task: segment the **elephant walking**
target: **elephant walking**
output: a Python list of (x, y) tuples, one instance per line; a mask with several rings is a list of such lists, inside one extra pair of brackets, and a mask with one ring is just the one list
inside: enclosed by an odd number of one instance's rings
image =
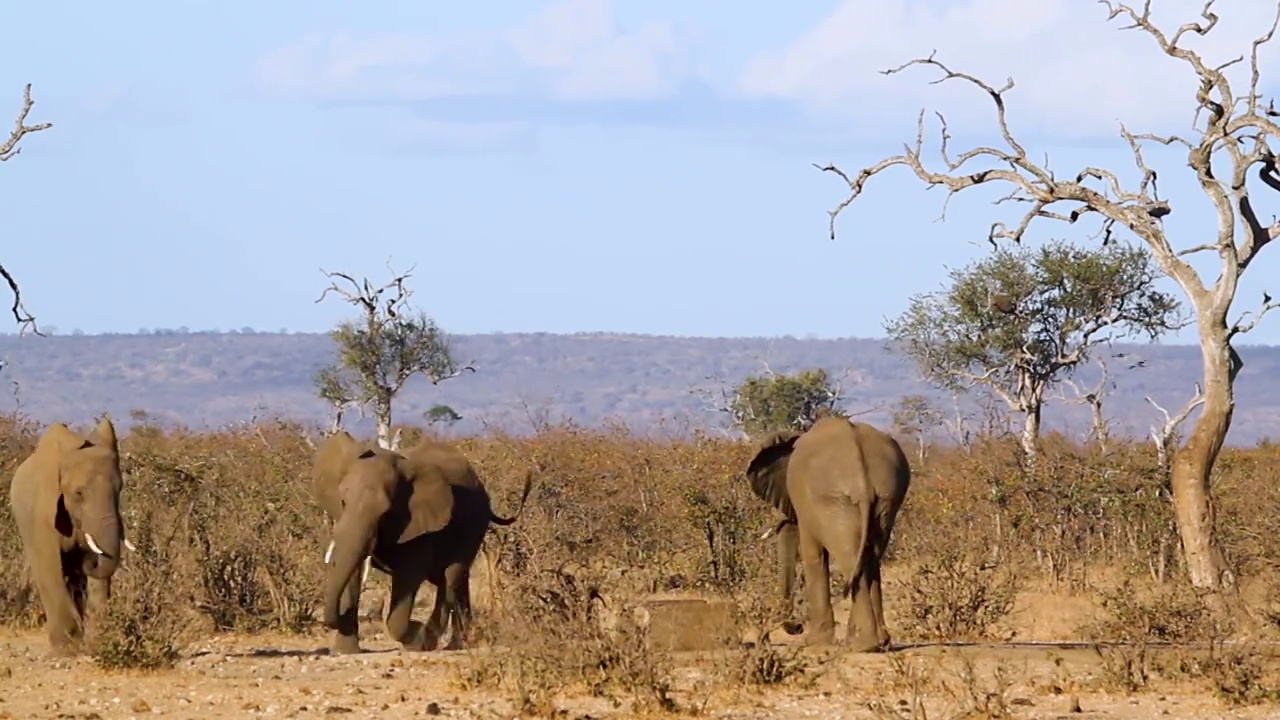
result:
[(79, 651), (86, 617), (86, 600), (91, 611), (98, 612), (109, 598), (111, 579), (121, 560), (121, 548), (135, 549), (125, 536), (119, 510), (119, 498), (122, 488), (116, 432), (110, 419), (103, 419), (87, 437), (71, 431), (64, 423), (49, 425), (31, 455), (17, 467), (10, 486), (10, 507), (16, 522), (23, 552), (45, 614), (45, 627), (52, 655), (69, 655)]
[[(893, 437), (865, 423), (829, 416), (820, 419), (805, 433), (785, 431), (767, 437), (745, 472), (755, 494), (778, 508), (786, 517), (765, 536), (778, 533), (778, 558), (783, 570), (783, 598), (790, 609), (797, 547), (803, 564), (809, 625), (808, 644), (830, 644), (834, 637), (834, 620), (830, 597), (829, 572), (832, 561), (848, 581), (843, 593), (852, 596), (848, 640), (855, 652), (886, 650), (891, 640), (883, 615), (881, 591), (881, 565), (897, 516), (909, 488), (911, 472), (905, 453)], [(803, 626), (787, 623), (788, 634), (803, 633)]]
[[(532, 473), (527, 474), (517, 515), (507, 518), (494, 515), (488, 494), (469, 460), (455, 446), (427, 440), (403, 453), (362, 445), (344, 431), (328, 437), (318, 448), (313, 473), (313, 487), (318, 503), (333, 520), (331, 541), (324, 557), (328, 567), (323, 588), (323, 624), (335, 630), (334, 651), (358, 653), (358, 604), (363, 577), (361, 566), (367, 563), (392, 577), (391, 595), (386, 620), (386, 632), (407, 650), (433, 650), (447, 623), (452, 628), (449, 647), (461, 647), (471, 618), (469, 585), (471, 566), (491, 524), (509, 525), (515, 522), (532, 488)], [(426, 625), (410, 620), (416, 594), (424, 581), (437, 586), (435, 606)]]

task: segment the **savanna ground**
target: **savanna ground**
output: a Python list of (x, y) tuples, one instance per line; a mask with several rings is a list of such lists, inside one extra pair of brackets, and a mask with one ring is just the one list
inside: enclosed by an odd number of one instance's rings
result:
[[(876, 656), (802, 647), (777, 629), (778, 576), (772, 543), (758, 538), (777, 518), (740, 477), (753, 449), (745, 444), (703, 437), (682, 441), (633, 438), (624, 431), (550, 427), (527, 439), (492, 435), (456, 441), (478, 466), (500, 515), (512, 512), (527, 467), (537, 469), (536, 486), (518, 523), (491, 533), (472, 580), (478, 616), (472, 650), (404, 653), (383, 635), (379, 616), (387, 580), (375, 570), (365, 588), (362, 655), (329, 655), (330, 633), (316, 624), (327, 533), (308, 486), (312, 451), (302, 427), (281, 421), (200, 433), (139, 426), (122, 439), (125, 525), (137, 549), (117, 574), (109, 613), (90, 627), (89, 656), (47, 659), (38, 602), (28, 584), (7, 500), (7, 477), (32, 448), (41, 428), (19, 417), (0, 418), (0, 466), (6, 498), (0, 536), (0, 718), (417, 716), (602, 718), (655, 716), (871, 718), (1274, 717), (1280, 710), (1280, 609), (1275, 593), (1280, 549), (1280, 450), (1272, 446), (1225, 450), (1215, 476), (1219, 529), (1241, 584), (1245, 610), (1227, 626), (1211, 622), (1185, 584), (1164, 483), (1149, 445), (1116, 443), (1105, 451), (1049, 437), (1036, 474), (1023, 472), (1015, 439), (987, 438), (971, 450), (937, 449), (919, 464), (891, 546), (883, 596), (897, 650)], [(419, 595), (418, 619), (428, 614), (433, 592), (429, 586)]]

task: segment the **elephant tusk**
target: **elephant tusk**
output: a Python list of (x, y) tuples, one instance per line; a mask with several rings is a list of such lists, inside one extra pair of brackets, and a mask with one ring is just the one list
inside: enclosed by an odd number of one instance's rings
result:
[(324, 557), (324, 563), (328, 565), (331, 559), (332, 553), (335, 547), (335, 541), (331, 540), (325, 552)]
[(85, 535), (85, 539), (87, 544), (92, 551), (99, 555), (107, 555), (97, 544), (90, 533), (86, 532)]
[(766, 540), (777, 532), (777, 527), (773, 527), (765, 531), (760, 537), (761, 540)]
[(361, 578), (361, 586), (365, 583), (369, 574), (371, 566), (371, 556), (366, 556), (364, 560)]
[(136, 551), (136, 548), (128, 538), (124, 538), (123, 543), (127, 550), (132, 551), (130, 552)]

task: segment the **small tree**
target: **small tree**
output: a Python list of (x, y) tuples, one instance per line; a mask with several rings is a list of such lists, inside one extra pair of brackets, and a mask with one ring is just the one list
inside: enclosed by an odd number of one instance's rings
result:
[(444, 404), (437, 404), (432, 407), (423, 413), (424, 418), (429, 425), (437, 425), (445, 427), (451, 426), (462, 419), (462, 416), (457, 413), (452, 407)]
[(1145, 250), (1116, 243), (1097, 250), (1085, 250), (1060, 241), (1048, 243), (1036, 250), (1004, 248), (951, 274), (952, 285), (943, 292), (916, 295), (903, 315), (885, 325), (891, 339), (902, 346), (929, 381), (951, 390), (984, 385), (1025, 418), (1021, 441), (1027, 460), (1035, 460), (1046, 390), (1090, 358), (1090, 350), (1117, 337), (1145, 335), (1153, 340), (1166, 330), (1180, 325), (1175, 298), (1152, 289), (1159, 271)]
[[(1074, 223), (1083, 218), (1100, 219), (1104, 237), (1110, 239), (1117, 230), (1127, 230), (1148, 245), (1164, 272), (1173, 278), (1193, 304), (1203, 360), (1203, 409), (1172, 465), (1173, 503), (1191, 585), (1207, 592), (1215, 610), (1224, 610), (1224, 593), (1236, 587), (1215, 532), (1215, 510), (1211, 495), (1211, 474), (1231, 424), (1234, 407), (1234, 382), (1243, 363), (1231, 342), (1255, 327), (1265, 313), (1280, 305), (1266, 295), (1250, 319), (1229, 317), (1241, 278), (1266, 245), (1280, 235), (1280, 221), (1264, 222), (1254, 203), (1251, 175), (1272, 191), (1280, 193), (1280, 171), (1272, 145), (1280, 140), (1280, 114), (1262, 96), (1260, 48), (1272, 41), (1280, 24), (1280, 2), (1274, 21), (1250, 42), (1248, 79), (1243, 91), (1227, 76), (1227, 69), (1245, 59), (1244, 52), (1229, 62), (1212, 64), (1200, 53), (1180, 44), (1189, 34), (1208, 36), (1219, 22), (1211, 0), (1202, 5), (1199, 21), (1186, 22), (1169, 33), (1153, 24), (1148, 0), (1138, 9), (1127, 3), (1102, 0), (1110, 20), (1120, 17), (1151, 40), (1155, 50), (1194, 73), (1195, 82), (1186, 87), (1188, 135), (1133, 134), (1122, 123), (1119, 129), (1142, 179), (1127, 186), (1113, 170), (1083, 166), (1075, 173), (1049, 169), (1018, 141), (1007, 120), (1006, 94), (1015, 87), (1011, 78), (999, 89), (968, 73), (954, 71), (930, 55), (883, 72), (889, 75), (913, 66), (930, 66), (943, 74), (939, 81), (958, 80), (978, 89), (993, 102), (1001, 146), (980, 146), (952, 155), (945, 120), (941, 114), (941, 166), (928, 167), (923, 157), (924, 111), (920, 112), (915, 140), (899, 155), (888, 157), (851, 175), (830, 164), (819, 169), (839, 175), (850, 192), (831, 212), (831, 237), (837, 216), (857, 198), (871, 178), (892, 167), (905, 167), (926, 185), (945, 187), (949, 196), (980, 185), (1002, 186), (1025, 210), (1014, 225), (993, 223), (988, 238), (1020, 241), (1034, 222), (1048, 220)], [(1176, 251), (1163, 225), (1175, 208), (1158, 194), (1157, 173), (1142, 154), (1146, 142), (1186, 149), (1186, 166), (1216, 213), (1217, 227), (1199, 243)], [(1189, 254), (1212, 252), (1219, 266), (1208, 282), (1186, 259)]]
[[(31, 83), (24, 86), (23, 103), (17, 115), (15, 123), (9, 137), (0, 144), (0, 162), (8, 161), (21, 153), (20, 142), (26, 135), (51, 128), (53, 123), (47, 122), (30, 125), (26, 124), (27, 118), (34, 104), (31, 94)], [(8, 269), (0, 262), (0, 274), (8, 284), (13, 298), (11, 312), (19, 328), (19, 335), (23, 334), (29, 329), (37, 335), (44, 335), (37, 325), (35, 317), (26, 310), (19, 285)]]
[[(318, 394), (334, 406), (334, 429), (340, 428), (342, 412), (349, 406), (370, 410), (377, 423), (378, 441), (381, 447), (395, 449), (399, 436), (392, 436), (392, 401), (411, 377), (422, 373), (433, 385), (475, 369), (471, 362), (459, 367), (453, 359), (447, 336), (425, 312), (411, 312), (408, 300), (412, 292), (405, 285), (412, 270), (394, 276), (388, 284), (376, 288), (366, 279), (359, 283), (347, 274), (322, 271), (332, 282), (315, 302), (320, 302), (332, 291), (362, 311), (360, 319), (340, 322), (330, 335), (337, 345), (337, 361), (319, 371), (315, 378)], [(340, 286), (339, 279), (350, 285), (350, 289)]]
[(932, 405), (926, 397), (921, 395), (908, 395), (901, 398), (892, 416), (894, 431), (904, 436), (915, 438), (917, 446), (917, 462), (923, 465), (926, 455), (928, 434), (930, 429), (943, 422), (943, 413)]
[(766, 368), (765, 373), (748, 377), (735, 388), (728, 407), (733, 423), (749, 436), (754, 437), (785, 429), (805, 430), (824, 412), (840, 414), (837, 408), (841, 398), (839, 383), (833, 383), (825, 369), (806, 370), (793, 374), (774, 374)]

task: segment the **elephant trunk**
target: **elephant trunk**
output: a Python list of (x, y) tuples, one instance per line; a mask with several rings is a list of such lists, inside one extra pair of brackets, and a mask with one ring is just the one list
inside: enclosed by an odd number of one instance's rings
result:
[(343, 519), (335, 527), (330, 550), (324, 588), (323, 622), (327, 627), (336, 628), (340, 614), (355, 608), (341, 608), (344, 591), (348, 584), (353, 581), (365, 558), (372, 553), (376, 524), (370, 523), (367, 527), (359, 526), (355, 520)]
[(121, 550), (125, 540), (123, 535), (122, 526), (116, 513), (112, 512), (99, 517), (85, 521), (81, 528), (80, 545), (89, 551), (85, 556), (84, 567), (86, 576), (101, 579), (110, 578), (120, 562)]

